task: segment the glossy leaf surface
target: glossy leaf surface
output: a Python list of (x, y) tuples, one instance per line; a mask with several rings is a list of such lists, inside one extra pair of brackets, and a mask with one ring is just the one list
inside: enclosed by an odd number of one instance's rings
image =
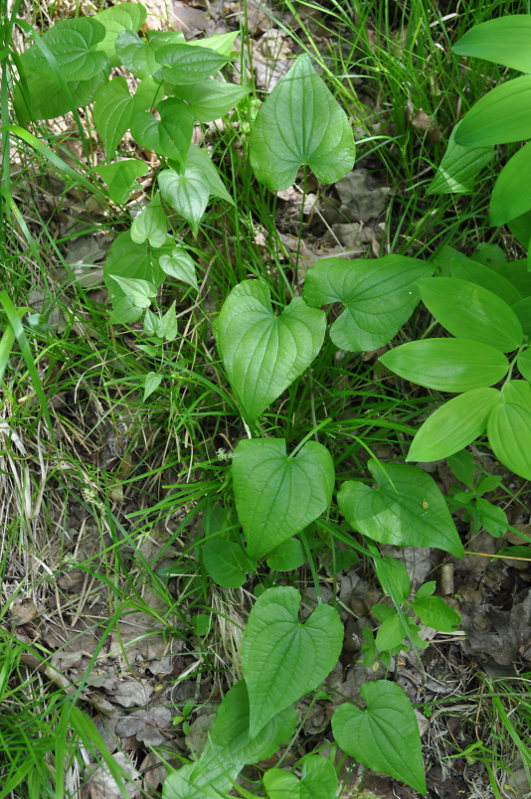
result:
[(490, 215), (490, 220), (493, 225), (502, 225), (515, 218), (519, 217), (531, 208), (531, 182), (529, 178), (531, 167), (531, 142), (529, 142), (518, 150), (503, 167), (496, 181), (492, 192), (489, 211)]
[(435, 338), (415, 341), (402, 345), (387, 352), (379, 359), (385, 366), (405, 379), (426, 387), (448, 392), (463, 392), (478, 388), (489, 386), (503, 379), (509, 367), (509, 362), (503, 354), (492, 346), (468, 339), (442, 338)]
[(475, 148), (458, 145), (455, 139), (459, 124), (453, 129), (441, 162), (437, 168), (435, 176), (427, 190), (427, 194), (463, 194), (473, 192), (476, 175), (494, 158), (494, 150), (492, 146)]
[(475, 26), (466, 32), (452, 47), (453, 52), (459, 55), (470, 56), (501, 64), (510, 68), (527, 73), (531, 72), (531, 14), (513, 14), (487, 21)]
[(489, 442), (497, 458), (508, 468), (525, 479), (531, 480), (531, 386), (527, 381), (519, 380), (514, 380), (507, 383), (503, 388), (503, 402), (496, 406), (489, 416), (487, 428)]
[(505, 82), (497, 86), (481, 98), (464, 117), (456, 134), (456, 142), (466, 147), (486, 146), (523, 140), (531, 138), (531, 75), (526, 75)]

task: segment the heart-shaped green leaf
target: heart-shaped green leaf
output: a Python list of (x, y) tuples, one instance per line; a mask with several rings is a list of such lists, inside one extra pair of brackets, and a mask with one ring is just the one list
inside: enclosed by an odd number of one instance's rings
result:
[(161, 268), (166, 274), (191, 286), (197, 291), (199, 290), (196, 274), (196, 264), (184, 248), (174, 247), (170, 254), (165, 254), (160, 257), (159, 262)]
[(312, 66), (309, 57), (305, 54), (299, 57), (291, 69), (270, 94), (259, 111), (252, 129), (250, 139), (250, 159), (257, 178), (269, 188), (273, 190), (285, 189), (293, 183), (300, 165), (307, 164), (318, 179), (325, 183), (333, 183), (349, 172), (354, 165), (355, 149), (352, 132), (345, 113)]
[(113, 276), (117, 276), (125, 278), (135, 278), (147, 281), (157, 287), (161, 284), (165, 275), (159, 267), (156, 259), (152, 257), (145, 244), (136, 244), (131, 240), (129, 231), (125, 231), (116, 237), (112, 244), (104, 266), (104, 275), (105, 281), (112, 298), (124, 296), (124, 292), (119, 287)]
[(241, 440), (235, 450), (232, 462), (232, 473), (237, 512), (245, 534), (250, 557), (260, 559), (307, 526), (329, 507), (334, 485), (334, 467), (332, 457), (323, 445), (312, 441), (307, 442), (295, 457), (288, 457), (286, 453), (286, 443), (284, 439), (263, 438)]
[(463, 547), (443, 496), (432, 477), (418, 467), (390, 464), (380, 464), (374, 460), (370, 460), (368, 466), (379, 486), (376, 490), (359, 481), (348, 481), (342, 484), (338, 496), (338, 503), (342, 513), (353, 528), (369, 538), (386, 544), (436, 548), (450, 552), (458, 557), (463, 556)]
[(107, 158), (110, 158), (130, 125), (133, 113), (134, 101), (130, 94), (125, 78), (119, 76), (103, 85), (96, 94), (94, 109), (94, 119), (106, 150)]
[(436, 277), (417, 281), (417, 285), (423, 302), (431, 313), (443, 327), (456, 337), (467, 338), (493, 346), (503, 352), (510, 352), (518, 348), (522, 341), (522, 327), (515, 313), (507, 303), (494, 293), (470, 281), (447, 277)]
[(155, 71), (157, 67), (154, 50), (146, 39), (141, 39), (133, 30), (124, 30), (119, 32), (115, 40), (115, 48), (118, 59), (135, 76), (142, 79), (148, 79)]
[(493, 388), (481, 388), (466, 392), (451, 399), (436, 410), (423, 424), (415, 435), (406, 460), (424, 462), (438, 460), (456, 453), (472, 442), (486, 430), (488, 417), (491, 411), (502, 399), (500, 391)]
[(528, 382), (521, 380), (513, 380), (505, 384), (502, 391), (504, 401), (496, 406), (492, 411), (488, 419), (487, 430), (489, 442), (497, 458), (508, 468), (525, 479), (531, 480), (531, 386)]
[(415, 341), (397, 347), (384, 354), (379, 360), (388, 368), (405, 379), (426, 387), (449, 392), (463, 392), (478, 388), (490, 386), (503, 378), (508, 371), (509, 363), (504, 354), (494, 347), (480, 342), (467, 339), (443, 338), (434, 338)]
[(293, 773), (277, 768), (270, 769), (264, 774), (263, 783), (270, 799), (335, 799), (338, 783), (336, 772), (330, 760), (318, 755), (309, 755), (303, 759), (300, 780)]
[(184, 165), (190, 146), (193, 128), (193, 118), (190, 110), (186, 104), (173, 98), (168, 98), (158, 104), (157, 109), (160, 115), (160, 119), (155, 119), (150, 113), (142, 112), (135, 115), (131, 123), (131, 132), (136, 141), (143, 147), (167, 158), (175, 160), (180, 165)]
[(252, 424), (269, 405), (299, 376), (307, 369), (319, 352), (324, 338), (326, 322), (324, 311), (308, 307), (302, 298), (295, 298), (278, 317), (273, 313), (268, 285), (262, 280), (245, 280), (236, 286), (228, 296), (214, 324), (214, 332), (229, 380), (247, 421)]
[(239, 103), (242, 98), (249, 92), (249, 88), (218, 80), (206, 80), (206, 81), (183, 86), (176, 86), (173, 93), (178, 98), (189, 103), (194, 119), (200, 122), (208, 122), (223, 117), (230, 110)]
[(251, 611), (243, 637), (241, 651), (242, 668), (248, 690), (250, 706), (250, 736), (256, 736), (275, 715), (320, 685), (336, 664), (343, 643), (343, 626), (336, 610), (326, 605), (319, 605), (302, 625), (298, 620), (298, 610), (301, 599), (299, 592), (293, 587), (278, 587), (268, 589), (259, 597)]
[(100, 164), (95, 171), (104, 179), (109, 188), (109, 195), (114, 202), (119, 204), (125, 202), (129, 197), (131, 191), (135, 184), (138, 177), (142, 177), (147, 174), (149, 167), (147, 162), (136, 159), (124, 159), (119, 161), (108, 164)]
[(102, 41), (98, 42), (97, 49), (103, 51), (111, 60), (115, 67), (119, 62), (116, 56), (115, 43), (118, 36), (122, 31), (126, 30), (135, 31), (141, 28), (146, 20), (147, 14), (145, 7), (139, 3), (124, 2), (118, 5), (107, 8), (92, 17), (105, 27), (105, 35)]
[(426, 787), (419, 731), (413, 708), (406, 694), (400, 686), (385, 680), (379, 680), (363, 684), (361, 688), (361, 695), (367, 706), (367, 710), (362, 710), (355, 705), (343, 704), (336, 710), (332, 719), (332, 729), (335, 740), (344, 751), (356, 760), (371, 769), (388, 775), (409, 785), (422, 794), (426, 794)]
[(206, 151), (192, 144), (187, 154), (185, 167), (179, 172), (170, 168), (159, 173), (157, 180), (164, 200), (182, 215), (189, 223), (195, 234), (206, 208), (210, 194), (232, 204), (233, 202), (222, 182)]
[(347, 260), (336, 258), (323, 259), (308, 271), (304, 287), (304, 299), (310, 305), (318, 307), (328, 303), (341, 302), (346, 306), (344, 311), (332, 324), (330, 332), (331, 339), (339, 348), (352, 351), (364, 351), (373, 350), (389, 342), (410, 316), (418, 302), (419, 296), (414, 284), (419, 278), (429, 276), (434, 268), (426, 262), (404, 256), (389, 255), (378, 259), (366, 260), (361, 259)]
[(454, 632), (459, 626), (461, 622), (461, 616), (440, 597), (430, 596), (423, 598), (415, 598), (412, 603), (412, 607), (414, 611), (424, 624), (437, 630), (448, 632)]
[(163, 65), (161, 72), (162, 79), (168, 83), (184, 85), (196, 83), (220, 70), (223, 65), (229, 60), (226, 56), (206, 47), (197, 48), (187, 43), (175, 44), (158, 49), (156, 53), (156, 59), (159, 65)]
[[(42, 46), (52, 58), (66, 81), (89, 81), (101, 72), (110, 70), (110, 64), (104, 52), (97, 50), (96, 45), (105, 37), (105, 28), (92, 17), (81, 17), (73, 19), (62, 20), (53, 25), (40, 39)], [(34, 45), (21, 55), (21, 63), (25, 69), (45, 76), (52, 72), (54, 67), (43, 50)]]
[(131, 240), (138, 245), (147, 242), (154, 248), (160, 248), (165, 244), (167, 237), (167, 219), (162, 204), (159, 193), (157, 191), (153, 198), (137, 217), (133, 221), (130, 231)]
[(203, 545), (202, 550), (203, 561), (206, 569), (211, 578), (220, 586), (230, 588), (237, 588), (244, 584), (248, 573), (253, 573), (256, 569), (256, 563), (250, 559), (240, 543), (220, 538), (216, 538), (208, 541)]

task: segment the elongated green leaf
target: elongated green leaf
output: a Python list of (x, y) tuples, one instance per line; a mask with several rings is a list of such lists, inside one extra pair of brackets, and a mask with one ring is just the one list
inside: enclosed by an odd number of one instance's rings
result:
[(420, 736), (413, 707), (402, 688), (396, 684), (388, 681), (379, 680), (374, 682), (365, 683), (361, 688), (361, 695), (367, 706), (367, 710), (362, 710), (355, 705), (343, 704), (336, 710), (332, 719), (332, 729), (335, 740), (345, 752), (367, 767), (402, 781), (425, 795), (426, 791)]
[(463, 392), (492, 385), (504, 377), (509, 367), (508, 359), (498, 350), (491, 346), (479, 342), (466, 339), (434, 338), (407, 343), (385, 353), (379, 360), (388, 368), (405, 379), (426, 387), (449, 392)]
[(163, 199), (182, 215), (188, 222), (195, 234), (206, 208), (210, 194), (231, 203), (233, 203), (206, 151), (192, 145), (189, 150), (186, 159), (186, 166), (181, 172), (171, 169), (160, 172), (157, 178)]
[(97, 45), (97, 50), (102, 50), (112, 62), (115, 67), (119, 62), (116, 55), (115, 44), (117, 38), (120, 33), (125, 30), (136, 31), (141, 28), (146, 20), (147, 14), (145, 7), (139, 3), (125, 2), (118, 5), (107, 8), (93, 16), (105, 29), (105, 36)]
[(190, 147), (193, 129), (193, 118), (190, 110), (186, 104), (173, 98), (169, 98), (159, 103), (157, 109), (160, 115), (160, 119), (155, 119), (151, 113), (142, 112), (135, 115), (131, 122), (131, 132), (136, 141), (143, 147), (167, 158), (176, 160), (180, 166), (185, 164)]
[(475, 26), (465, 33), (452, 47), (453, 52), (459, 55), (470, 56), (501, 64), (508, 67), (524, 72), (531, 72), (531, 14), (515, 14), (490, 20)]
[(220, 70), (229, 60), (225, 55), (205, 47), (198, 48), (186, 43), (181, 44), (174, 44), (158, 49), (156, 53), (156, 60), (158, 65), (162, 65), (161, 75), (163, 80), (171, 84), (183, 85), (196, 83)]
[(277, 548), (280, 544), (305, 528), (330, 506), (334, 484), (334, 469), (332, 457), (324, 446), (314, 441), (307, 442), (295, 457), (287, 457), (285, 439), (262, 438), (241, 440), (234, 453), (232, 464), (233, 485), (238, 515), (243, 528), (250, 557), (258, 559)]
[(292, 772), (288, 772), (278, 768), (268, 769), (263, 778), (263, 783), (270, 799), (334, 799), (337, 793), (338, 783), (336, 772), (334, 767), (330, 760), (318, 755), (309, 755), (303, 759), (300, 781)]
[(153, 198), (137, 217), (133, 221), (130, 231), (131, 240), (138, 245), (148, 241), (151, 247), (158, 248), (163, 246), (167, 237), (167, 219), (162, 204), (159, 193), (156, 192)]
[(444, 632), (454, 632), (459, 626), (461, 622), (461, 616), (454, 610), (440, 597), (431, 596), (423, 598), (415, 598), (412, 603), (413, 610), (425, 625)]
[(353, 135), (346, 115), (312, 66), (308, 55), (301, 55), (288, 73), (279, 83), (268, 97), (259, 112), (252, 128), (250, 139), (250, 153), (251, 163), (258, 180), (272, 190), (285, 189), (295, 181), (299, 167), (304, 164), (309, 166), (317, 178), (325, 183), (332, 183), (340, 179), (353, 168), (355, 153)]
[(174, 247), (170, 254), (165, 254), (160, 257), (159, 262), (161, 268), (166, 274), (191, 286), (197, 291), (199, 290), (196, 273), (197, 264), (193, 260), (184, 248), (180, 248)]
[(498, 85), (479, 100), (465, 116), (462, 121), (456, 134), (456, 142), (462, 146), (469, 147), (488, 146), (531, 138), (531, 75), (526, 75)]
[(490, 220), (493, 225), (502, 225), (513, 219), (518, 217), (531, 209), (531, 182), (528, 178), (531, 170), (531, 142), (529, 142), (517, 152), (502, 169), (495, 183), (489, 208)]
[(299, 592), (291, 587), (277, 587), (268, 589), (260, 596), (251, 610), (243, 637), (241, 649), (242, 668), (248, 691), (250, 706), (250, 736), (256, 736), (275, 715), (320, 685), (335, 665), (341, 651), (344, 631), (339, 615), (335, 609), (326, 605), (319, 605), (302, 625), (298, 619), (298, 610), (301, 599)]
[(318, 307), (328, 303), (341, 302), (347, 307), (332, 324), (330, 332), (331, 338), (338, 348), (354, 351), (374, 350), (388, 342), (409, 318), (418, 302), (419, 296), (414, 284), (417, 279), (432, 274), (433, 266), (417, 259), (400, 256), (390, 255), (374, 260), (329, 258), (319, 261), (307, 273), (304, 289), (304, 299), (310, 305)]
[(464, 147), (456, 143), (456, 133), (460, 123), (452, 131), (446, 151), (433, 179), (427, 190), (427, 195), (438, 194), (462, 194), (472, 192), (477, 174), (494, 158), (494, 150), (492, 146), (475, 148)]
[(226, 300), (221, 311), (214, 324), (214, 334), (231, 384), (244, 414), (250, 423), (254, 423), (263, 411), (299, 376), (305, 371), (319, 353), (324, 337), (326, 320), (324, 312), (306, 305), (302, 298), (295, 298), (278, 317), (273, 313), (269, 289), (266, 283), (260, 280), (246, 280), (236, 286)]
[(343, 483), (338, 493), (338, 503), (342, 513), (353, 528), (369, 538), (386, 544), (438, 548), (461, 557), (463, 553), (463, 547), (443, 496), (432, 478), (419, 467), (390, 464), (380, 465), (372, 459), (368, 465), (379, 486), (375, 490), (360, 481), (348, 481)]
[(218, 80), (208, 80), (203, 82), (174, 87), (173, 94), (180, 99), (190, 104), (190, 109), (195, 120), (202, 122), (208, 122), (221, 118), (239, 103), (242, 98), (248, 94), (249, 88)]
[(517, 366), (521, 374), (527, 382), (531, 383), (531, 348), (528, 348), (521, 353), (518, 357), (517, 362)]
[(503, 399), (499, 390), (492, 388), (479, 388), (466, 392), (451, 399), (435, 411), (424, 423), (415, 435), (406, 460), (424, 462), (438, 460), (456, 453), (471, 443), (486, 430), (488, 417), (491, 411)]
[(492, 292), (474, 283), (456, 278), (436, 277), (417, 281), (417, 285), (423, 302), (440, 324), (454, 336), (475, 340), (491, 345), (503, 352), (513, 351), (521, 345), (523, 333), (519, 320), (508, 304)]
[(489, 442), (497, 458), (508, 468), (525, 479), (531, 480), (531, 386), (527, 381), (515, 380), (507, 383), (502, 390), (504, 402), (496, 406), (489, 416), (487, 428)]
[(200, 758), (197, 762), (185, 766), (167, 777), (163, 789), (163, 799), (204, 799), (227, 796), (241, 770), (246, 764), (253, 763), (269, 758), (292, 736), (297, 720), (297, 713), (294, 707), (288, 707), (269, 720), (257, 736), (251, 738), (249, 730), (249, 701), (246, 683), (241, 679), (226, 695), (218, 709), (211, 732)]
[(518, 288), (511, 279), (514, 270), (511, 269), (512, 265), (508, 265), (500, 273), (489, 267), (459, 254), (454, 257), (449, 257), (450, 272), (453, 277), (470, 281), (494, 293), (510, 305), (516, 302), (521, 296)]
[(100, 164), (95, 171), (104, 179), (109, 188), (109, 195), (114, 202), (120, 204), (125, 202), (128, 198), (132, 189), (136, 184), (137, 178), (145, 176), (150, 168), (147, 162), (136, 159), (123, 159), (116, 162), (108, 164)]
[(515, 303), (512, 308), (519, 319), (524, 333), (531, 340), (531, 297), (527, 297)]
[[(73, 19), (61, 20), (51, 27), (41, 38), (42, 43), (52, 55), (58, 67), (67, 82), (80, 81), (89, 81), (102, 71), (109, 71), (110, 64), (105, 53), (97, 50), (96, 45), (104, 38), (105, 30), (103, 26), (92, 17), (82, 17)], [(20, 59), (24, 69), (46, 76), (50, 74), (52, 66), (44, 53), (36, 44), (23, 53)]]
[(94, 119), (106, 150), (107, 158), (110, 158), (130, 125), (133, 113), (134, 101), (130, 94), (125, 78), (119, 76), (105, 84), (97, 91), (94, 108)]

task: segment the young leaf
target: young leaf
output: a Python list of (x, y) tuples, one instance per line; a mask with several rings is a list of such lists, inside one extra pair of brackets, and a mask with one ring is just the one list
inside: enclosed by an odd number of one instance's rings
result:
[(415, 435), (406, 459), (407, 461), (428, 462), (450, 456), (462, 449), (472, 442), (486, 430), (488, 417), (493, 408), (503, 400), (499, 390), (492, 388), (480, 388), (466, 392), (451, 399), (438, 408), (423, 424)]
[(197, 280), (196, 271), (197, 265), (183, 247), (174, 247), (170, 254), (165, 254), (160, 256), (159, 261), (160, 267), (166, 274), (191, 286), (197, 291), (199, 291), (199, 286)]
[(159, 248), (163, 246), (167, 237), (167, 219), (162, 204), (159, 193), (156, 192), (153, 198), (137, 217), (133, 221), (130, 231), (131, 240), (138, 245), (147, 242), (154, 248)]
[(109, 196), (115, 203), (120, 204), (125, 202), (129, 197), (131, 190), (135, 186), (137, 178), (145, 176), (150, 168), (147, 162), (136, 159), (124, 159), (108, 164), (99, 164), (95, 171), (104, 179), (109, 188)]
[(383, 680), (379, 680), (361, 685), (361, 695), (367, 706), (367, 710), (362, 710), (355, 705), (345, 704), (339, 706), (332, 719), (332, 729), (335, 740), (344, 751), (356, 760), (371, 769), (384, 773), (409, 785), (422, 794), (426, 794), (426, 786), (422, 758), (421, 743), (415, 714), (410, 702), (402, 688), (396, 684)]
[(504, 166), (497, 178), (492, 192), (489, 210), (491, 224), (499, 226), (505, 224), (511, 220), (519, 217), (531, 208), (531, 189), (530, 182), (526, 179), (531, 169), (531, 142), (529, 142), (518, 150)]
[(361, 259), (349, 260), (330, 258), (319, 261), (307, 273), (304, 288), (304, 299), (310, 305), (318, 307), (328, 303), (341, 302), (346, 306), (344, 311), (332, 324), (330, 332), (331, 339), (338, 348), (353, 351), (368, 351), (376, 349), (389, 341), (409, 318), (420, 298), (413, 283), (418, 279), (432, 274), (434, 268), (428, 263), (410, 257), (390, 255), (368, 261)]
[(267, 565), (271, 570), (285, 572), (294, 570), (300, 567), (306, 560), (306, 553), (300, 540), (296, 538), (290, 538), (275, 548), (267, 558)]
[(250, 704), (250, 737), (257, 735), (273, 716), (319, 686), (334, 667), (340, 654), (343, 640), (343, 626), (336, 610), (327, 605), (319, 605), (302, 625), (298, 620), (298, 610), (301, 599), (299, 592), (291, 587), (278, 587), (268, 589), (259, 597), (251, 611), (243, 637), (241, 651), (242, 668), (247, 686)]
[(508, 522), (507, 517), (502, 508), (482, 498), (476, 499), (476, 508), (481, 525), (494, 537), (500, 537), (506, 533), (508, 526)]
[(408, 381), (433, 389), (451, 392), (464, 392), (477, 388), (489, 386), (503, 379), (509, 368), (509, 361), (498, 349), (483, 343), (466, 339), (442, 338), (435, 338), (415, 341), (397, 347), (385, 353), (380, 360), (386, 367)]
[[(96, 49), (96, 45), (104, 38), (105, 28), (93, 17), (81, 17), (73, 19), (61, 20), (55, 24), (39, 39), (54, 59), (65, 80), (69, 82), (90, 80), (100, 73), (109, 71), (110, 64), (105, 53)], [(45, 53), (34, 44), (20, 58), (22, 66), (29, 71), (48, 76), (53, 68)]]
[(240, 34), (240, 30), (237, 30), (226, 33), (215, 34), (211, 36), (199, 39), (195, 39), (188, 42), (189, 46), (204, 47), (223, 55), (228, 59), (231, 55), (234, 49), (235, 41)]
[(156, 53), (157, 65), (162, 65), (161, 76), (163, 80), (171, 84), (194, 84), (218, 71), (230, 60), (224, 55), (205, 47), (198, 48), (186, 43), (182, 44), (174, 44), (158, 49)]
[(319, 352), (324, 338), (326, 322), (324, 312), (306, 305), (302, 298), (296, 297), (277, 317), (272, 311), (269, 286), (262, 280), (245, 280), (237, 285), (228, 296), (214, 324), (214, 334), (224, 363), (228, 378), (244, 414), (250, 424), (254, 423), (259, 416), (293, 381), (307, 369)]
[(527, 348), (519, 354), (517, 361), (517, 365), (518, 369), (523, 377), (531, 384), (531, 348)]
[(494, 158), (494, 150), (492, 146), (475, 148), (462, 146), (456, 143), (455, 138), (460, 122), (452, 130), (446, 151), (433, 179), (426, 191), (427, 195), (438, 194), (463, 194), (472, 192), (477, 174)]
[[(401, 605), (407, 601), (410, 591), (410, 580), (408, 572), (404, 564), (396, 558), (387, 555), (382, 558), (377, 559), (375, 563), (376, 573), (379, 581), (384, 592), (392, 598), (394, 604)], [(395, 611), (390, 606), (387, 612), (383, 612), (383, 608), (389, 606), (379, 605), (380, 610), (378, 618), (389, 618)]]
[(156, 391), (160, 385), (162, 381), (163, 376), (154, 372), (150, 372), (145, 375), (144, 384), (144, 388), (143, 401), (146, 401), (152, 393)]
[(139, 3), (126, 2), (106, 9), (94, 15), (94, 19), (105, 27), (105, 36), (98, 44), (96, 49), (103, 51), (112, 62), (113, 66), (117, 66), (119, 61), (116, 55), (115, 44), (117, 38), (120, 33), (125, 30), (138, 31), (146, 21), (147, 13), (145, 7)]
[(304, 164), (308, 165), (318, 179), (325, 183), (333, 183), (349, 172), (354, 166), (355, 149), (352, 132), (345, 113), (314, 69), (308, 56), (303, 54), (270, 94), (259, 111), (251, 131), (250, 140), (250, 159), (257, 179), (272, 190), (286, 189), (295, 181), (299, 167)]
[(123, 136), (130, 126), (133, 113), (134, 101), (130, 94), (125, 78), (119, 76), (101, 86), (96, 95), (94, 109), (94, 120), (106, 150), (107, 158), (112, 156)]
[(387, 651), (392, 650), (401, 645), (402, 642), (407, 634), (407, 631), (398, 613), (395, 611), (386, 619), (382, 623), (378, 629), (375, 640), (376, 648), (380, 651)]
[(254, 573), (257, 563), (250, 558), (239, 543), (218, 538), (207, 541), (202, 548), (202, 556), (205, 567), (209, 575), (218, 585), (228, 588), (237, 588), (244, 584), (248, 573)]
[(163, 791), (164, 799), (202, 799), (226, 796), (232, 788), (239, 773), (246, 764), (258, 762), (270, 757), (292, 736), (297, 720), (297, 711), (291, 707), (285, 709), (270, 720), (256, 737), (252, 738), (249, 732), (249, 701), (245, 682), (241, 679), (226, 695), (217, 711), (213, 726), (200, 758), (197, 762), (185, 766), (167, 777)]
[(376, 460), (370, 460), (368, 466), (378, 483), (378, 489), (371, 488), (360, 481), (348, 481), (343, 483), (338, 494), (338, 503), (342, 513), (353, 528), (369, 538), (386, 544), (438, 548), (461, 557), (463, 553), (463, 547), (443, 496), (432, 477), (418, 467), (393, 464), (380, 465)]
[(184, 165), (190, 147), (193, 129), (193, 118), (190, 110), (186, 104), (173, 98), (169, 98), (159, 103), (157, 109), (160, 115), (160, 119), (155, 119), (150, 112), (136, 113), (131, 122), (131, 132), (136, 141), (147, 150), (152, 150), (158, 154), (177, 161), (180, 167)]
[(520, 346), (523, 334), (519, 320), (508, 304), (492, 292), (467, 280), (445, 277), (436, 277), (417, 281), (417, 286), (424, 304), (440, 324), (454, 336), (482, 342), (493, 346), (503, 352), (511, 352)]
[(282, 543), (305, 528), (330, 506), (334, 484), (334, 469), (332, 457), (324, 446), (314, 441), (307, 442), (294, 458), (286, 455), (286, 443), (284, 439), (262, 438), (241, 440), (234, 452), (232, 463), (233, 485), (238, 516), (242, 525), (247, 543), (247, 551), (252, 558), (258, 559), (273, 551)]
[(131, 301), (134, 306), (141, 308), (147, 308), (151, 303), (151, 298), (155, 296), (156, 290), (154, 285), (145, 280), (136, 278), (128, 278), (116, 275), (111, 275), (112, 279), (117, 282), (122, 291)]
[(317, 755), (309, 755), (303, 759), (300, 782), (293, 773), (277, 768), (270, 769), (264, 774), (263, 783), (270, 799), (334, 799), (338, 786), (337, 776), (333, 764), (327, 758)]
[(187, 153), (185, 169), (180, 172), (170, 169), (159, 172), (158, 179), (159, 186), (164, 200), (182, 215), (189, 223), (193, 231), (197, 233), (199, 223), (205, 211), (210, 194), (231, 203), (233, 203), (206, 151), (192, 145)]
[(472, 491), (474, 484), (475, 463), (471, 453), (464, 449), (447, 458), (448, 465), (455, 477)]
[(453, 45), (452, 49), (456, 54), (479, 58), (506, 66), (527, 73), (531, 72), (531, 14), (515, 14), (490, 20), (475, 26), (468, 31)]
[(446, 603), (442, 598), (433, 596), (422, 598), (415, 598), (412, 603), (412, 607), (414, 611), (424, 624), (437, 630), (447, 632), (454, 632), (459, 626), (461, 622), (461, 616)]
[(157, 69), (157, 64), (154, 51), (147, 40), (140, 38), (133, 30), (124, 30), (118, 34), (115, 40), (115, 49), (118, 58), (121, 62), (132, 74), (141, 79), (149, 79)]
[(504, 465), (515, 473), (527, 480), (531, 480), (531, 385), (525, 381), (514, 380), (505, 384), (502, 390), (504, 401), (493, 409), (488, 420), (487, 430), (489, 442), (496, 456)]
[(208, 122), (221, 118), (239, 103), (242, 98), (248, 94), (249, 88), (218, 80), (212, 79), (203, 82), (180, 86), (175, 86), (172, 93), (180, 99), (188, 103), (194, 119), (200, 122)]
[(128, 278), (136, 278), (147, 281), (157, 287), (163, 282), (164, 275), (155, 260), (151, 258), (147, 248), (144, 244), (136, 244), (131, 240), (129, 231), (125, 231), (116, 237), (111, 246), (104, 267), (104, 274), (105, 282), (112, 297), (123, 297), (124, 293), (119, 287), (113, 276)]
[(457, 143), (466, 147), (486, 146), (524, 140), (531, 138), (531, 114), (529, 100), (531, 96), (531, 75), (526, 75), (505, 82), (497, 86), (481, 98), (464, 117), (456, 134)]

